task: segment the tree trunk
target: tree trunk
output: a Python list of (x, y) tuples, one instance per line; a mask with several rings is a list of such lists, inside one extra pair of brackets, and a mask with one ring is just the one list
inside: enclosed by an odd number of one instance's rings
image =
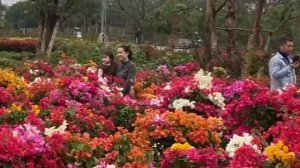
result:
[(86, 31), (87, 27), (86, 20), (84, 17), (83, 24), (83, 29), (82, 33), (85, 34), (87, 33), (87, 29)]
[[(48, 53), (51, 53), (53, 47), (54, 46), (50, 47), (51, 51), (47, 51), (49, 50), (49, 46), (51, 39), (52, 41), (52, 37), (56, 38), (56, 34), (53, 36), (53, 34), (56, 24), (58, 17), (53, 15), (51, 16), (50, 17), (47, 13), (44, 17), (45, 18), (43, 23), (40, 42), (41, 42), (41, 46), (39, 52), (40, 50), (40, 56), (48, 56)], [(53, 40), (55, 40), (54, 38)]]
[(270, 45), (273, 34), (274, 33), (270, 32), (268, 37), (266, 41), (265, 48), (264, 46), (264, 51), (268, 52), (269, 50)]
[(206, 3), (205, 22), (205, 30), (204, 35), (205, 53), (202, 63), (207, 65), (207, 68), (209, 62), (213, 57), (214, 53), (216, 53), (217, 49), (217, 45), (216, 26), (216, 15), (213, 3), (213, 0), (207, 0)]
[(47, 49), (46, 55), (49, 59), (50, 58), (52, 51), (57, 35), (59, 28), (60, 21), (58, 18), (57, 20), (54, 27), (50, 41)]
[(242, 72), (242, 78), (246, 78), (249, 76), (250, 72), (251, 61), (253, 56), (255, 56), (255, 55), (254, 51), (262, 49), (262, 47), (260, 43), (261, 29), (260, 25), (261, 23), (263, 12), (265, 6), (266, 0), (256, 0), (256, 10), (255, 19), (252, 25), (252, 26), (248, 40), (247, 46), (247, 50), (248, 52), (244, 57), (243, 55)]
[(39, 40), (38, 45), (36, 47), (36, 51), (37, 55), (41, 55), (41, 50), (42, 40), (41, 42), (43, 35), (43, 28), (45, 19), (43, 15), (44, 14), (40, 14), (40, 20), (38, 25), (38, 29), (39, 35), (38, 33)]
[(38, 45), (37, 51), (39, 51), (39, 55), (41, 56), (45, 56), (49, 57), (52, 51), (53, 47), (57, 34), (57, 32), (59, 28), (59, 24), (61, 16), (63, 12), (63, 8), (67, 1), (65, 0), (59, 0), (56, 2), (57, 8), (57, 9), (56, 13), (46, 12), (41, 12), (41, 19), (39, 27), (40, 34), (39, 37), (40, 45)]
[[(241, 73), (240, 62), (240, 60), (238, 56), (238, 53), (236, 45), (236, 31), (234, 30), (233, 29), (237, 27), (236, 13), (237, 11), (237, 1), (235, 0), (228, 0), (228, 6), (226, 20), (226, 28), (228, 28), (227, 33), (227, 45), (228, 43), (227, 51), (229, 55), (230, 58), (229, 65), (231, 71), (231, 76), (234, 78), (239, 78)], [(235, 66), (230, 66), (231, 65), (237, 65)]]
[(249, 51), (258, 50), (256, 49), (261, 49), (260, 42), (260, 36), (261, 28), (260, 26), (262, 18), (264, 6), (265, 6), (266, 0), (257, 0), (256, 3), (256, 10), (255, 19), (252, 26), (250, 35), (249, 36), (247, 46), (247, 50)]
[(46, 52), (47, 40), (47, 34), (49, 30), (48, 29), (48, 16), (46, 13), (43, 20), (43, 23), (41, 33), (41, 38), (40, 40), (41, 44), (40, 53), (41, 56), (44, 56)]

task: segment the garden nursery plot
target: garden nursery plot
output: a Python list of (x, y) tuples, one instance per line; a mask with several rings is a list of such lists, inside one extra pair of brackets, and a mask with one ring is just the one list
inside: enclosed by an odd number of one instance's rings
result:
[(1, 167), (39, 167), (60, 168), (64, 167), (73, 168), (81, 167), (92, 168), (184, 168), (252, 168), (275, 167), (279, 168), (300, 167), (300, 93), (298, 89), (292, 86), (283, 91), (271, 91), (264, 85), (251, 80), (230, 81), (225, 77), (220, 76), (201, 70), (197, 63), (189, 63), (170, 68), (165, 65), (161, 65), (155, 70), (139, 70), (134, 88), (134, 95), (124, 97), (121, 92), (122, 81), (116, 79), (114, 84), (108, 84), (103, 81), (98, 81), (96, 73), (96, 65), (92, 62), (85, 64), (80, 64), (71, 59), (64, 59), (54, 67), (43, 61), (27, 62), (22, 72), (17, 72), (7, 69), (0, 69), (0, 163)]

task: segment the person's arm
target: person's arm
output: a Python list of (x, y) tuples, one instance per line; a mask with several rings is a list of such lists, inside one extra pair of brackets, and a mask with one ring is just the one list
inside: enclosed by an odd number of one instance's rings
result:
[(128, 74), (125, 84), (123, 88), (123, 94), (126, 95), (130, 93), (131, 87), (134, 84), (136, 72), (136, 66), (137, 65), (133, 64), (129, 66), (128, 70)]
[(279, 79), (283, 77), (288, 75), (292, 70), (292, 66), (290, 65), (286, 66), (283, 68), (281, 68), (281, 62), (280, 64), (279, 60), (271, 59), (270, 63), (269, 64), (269, 68), (270, 76), (275, 79)]
[(99, 68), (98, 71), (98, 78), (102, 78), (103, 76), (103, 72), (102, 68)]

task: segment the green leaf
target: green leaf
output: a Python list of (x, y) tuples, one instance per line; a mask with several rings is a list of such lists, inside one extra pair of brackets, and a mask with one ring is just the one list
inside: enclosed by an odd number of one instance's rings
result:
[(12, 168), (12, 166), (10, 164), (6, 163), (3, 165), (3, 168)]
[(74, 149), (78, 150), (82, 150), (84, 148), (84, 144), (76, 144), (75, 146), (74, 144)]
[(120, 146), (117, 142), (115, 145), (114, 143), (114, 150), (120, 151), (118, 150), (120, 150)]

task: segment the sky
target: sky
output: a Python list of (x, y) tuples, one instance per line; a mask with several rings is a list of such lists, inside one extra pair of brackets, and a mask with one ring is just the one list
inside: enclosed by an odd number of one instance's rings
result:
[(2, 4), (10, 6), (11, 5), (21, 0), (1, 0), (2, 2)]

